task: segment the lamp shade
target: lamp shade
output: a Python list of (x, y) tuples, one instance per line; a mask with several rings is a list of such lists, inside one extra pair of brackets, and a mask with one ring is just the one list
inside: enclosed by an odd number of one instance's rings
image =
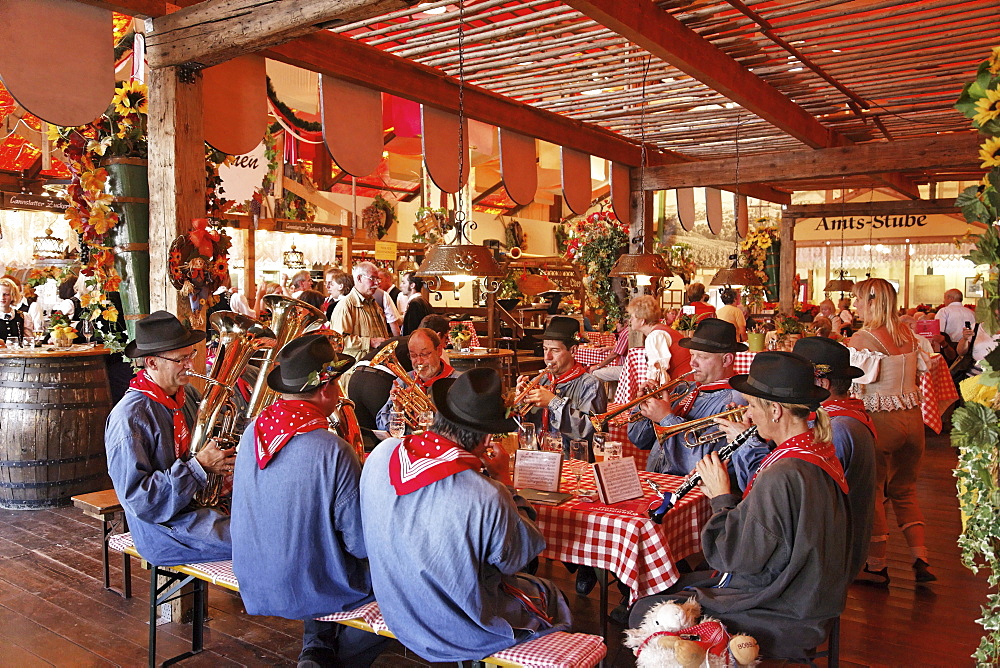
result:
[(853, 289), (854, 281), (849, 279), (839, 278), (841, 279), (833, 279), (828, 282), (824, 289), (824, 292), (849, 292)]
[(641, 253), (637, 254), (622, 254), (616, 261), (609, 273), (610, 276), (637, 276), (641, 275), (655, 277), (674, 276), (663, 258), (660, 254), (648, 253)]
[(496, 262), (490, 249), (480, 245), (458, 244), (452, 245), (444, 244), (430, 248), (415, 275), (421, 277), (453, 277), (458, 276), (481, 277), (492, 277), (499, 278), (505, 275)]
[(756, 271), (746, 267), (733, 267), (719, 270), (712, 279), (710, 285), (745, 286), (759, 286), (763, 285)]

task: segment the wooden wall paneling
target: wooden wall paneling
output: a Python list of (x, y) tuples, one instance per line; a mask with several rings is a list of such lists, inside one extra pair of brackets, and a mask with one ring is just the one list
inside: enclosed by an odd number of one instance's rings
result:
[(524, 206), (533, 203), (538, 185), (538, 176), (536, 139), (505, 128), (499, 128), (501, 178), (508, 196), (517, 204)]
[(230, 155), (241, 155), (254, 149), (261, 141), (266, 131), (268, 118), (265, 59), (258, 55), (245, 55), (203, 70), (203, 99), (204, 139), (214, 148)]
[(611, 194), (612, 208), (616, 216), (627, 224), (630, 223), (631, 208), (630, 204), (631, 194), (631, 187), (630, 170), (628, 166), (618, 162), (611, 162)]
[(590, 169), (590, 155), (564, 146), (561, 149), (561, 168), (562, 190), (567, 206), (576, 214), (581, 215), (585, 213), (589, 207), (593, 196)]
[(381, 160), (384, 147), (383, 134), (382, 95), (380, 91), (321, 74), (319, 78), (320, 84), (320, 112), (322, 120), (324, 142), (333, 159), (342, 170), (356, 177), (366, 176), (376, 171)]
[(706, 188), (705, 193), (707, 222), (712, 233), (718, 235), (722, 230), (723, 217), (722, 194), (720, 190), (712, 188)]
[(101, 115), (112, 101), (115, 89), (113, 44), (110, 38), (112, 14), (109, 10), (79, 3), (71, 0), (0, 0), (0, 80), (19, 104), (33, 114), (54, 125), (73, 127), (89, 123)]
[(693, 188), (679, 188), (674, 190), (679, 221), (683, 230), (690, 231), (694, 228), (695, 220), (695, 200)]
[(456, 193), (467, 181), (470, 168), (470, 163), (467, 122), (462, 124), (464, 155), (462, 174), (459, 174), (459, 160), (458, 141), (459, 117), (455, 114), (437, 109), (426, 105), (421, 105), (422, 123), (422, 137), (424, 160), (429, 175), (439, 189), (447, 193)]

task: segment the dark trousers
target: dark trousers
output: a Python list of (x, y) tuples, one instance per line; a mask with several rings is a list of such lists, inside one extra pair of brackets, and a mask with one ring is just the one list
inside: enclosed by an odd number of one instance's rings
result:
[(358, 629), (331, 622), (324, 622), (313, 620), (304, 620), (303, 647), (298, 660), (310, 659), (325, 667), (342, 666), (349, 668), (368, 668), (383, 650), (389, 639)]

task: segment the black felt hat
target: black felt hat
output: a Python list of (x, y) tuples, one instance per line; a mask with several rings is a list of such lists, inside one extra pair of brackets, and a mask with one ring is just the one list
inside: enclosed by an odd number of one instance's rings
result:
[(278, 366), (269, 372), (267, 379), (268, 386), (277, 392), (289, 394), (297, 394), (312, 391), (322, 384), (339, 376), (349, 369), (354, 363), (354, 358), (345, 354), (335, 352), (328, 338), (323, 335), (307, 335), (292, 340), (282, 348), (277, 357)]
[(172, 314), (166, 311), (157, 311), (136, 323), (136, 338), (127, 344), (124, 350), (125, 355), (132, 358), (136, 358), (184, 348), (206, 339), (206, 333), (202, 331), (193, 331), (188, 329)]
[(734, 375), (730, 380), (730, 385), (739, 392), (771, 401), (789, 404), (803, 404), (815, 408), (824, 400), (829, 397), (829, 391), (815, 385), (815, 367), (809, 360), (797, 354), (777, 351), (766, 351), (757, 354), (751, 363), (749, 374)]
[(507, 417), (506, 407), (502, 395), (502, 386), (500, 377), (495, 370), (487, 368), (473, 368), (455, 379), (444, 378), (432, 383), (431, 393), (436, 408), (442, 415), (453, 423), (461, 427), (485, 433), (505, 433), (517, 431), (518, 426), (514, 420)]
[(737, 341), (737, 331), (735, 326), (730, 322), (716, 318), (707, 317), (700, 320), (691, 336), (680, 339), (678, 345), (685, 348), (712, 353), (734, 353), (748, 350), (746, 345)]
[(582, 343), (586, 343), (589, 341), (580, 334), (581, 326), (581, 322), (577, 319), (565, 316), (554, 316), (549, 321), (543, 333), (534, 337), (540, 340), (558, 340), (564, 342), (568, 347)]
[(850, 365), (850, 351), (846, 346), (830, 338), (818, 336), (800, 338), (794, 345), (793, 352), (811, 361), (816, 366), (816, 373), (818, 377), (845, 379), (851, 379), (860, 377), (864, 375), (864, 370)]

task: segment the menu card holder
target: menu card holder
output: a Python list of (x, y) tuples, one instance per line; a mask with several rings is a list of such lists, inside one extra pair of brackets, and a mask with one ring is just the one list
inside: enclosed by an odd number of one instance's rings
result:
[(633, 456), (619, 459), (607, 460), (593, 464), (597, 488), (601, 503), (608, 505), (642, 497), (644, 494), (635, 461)]
[(553, 452), (522, 450), (517, 450), (515, 455), (514, 476), (514, 486), (519, 489), (528, 488), (551, 492), (558, 491), (560, 479), (562, 460), (562, 452)]

